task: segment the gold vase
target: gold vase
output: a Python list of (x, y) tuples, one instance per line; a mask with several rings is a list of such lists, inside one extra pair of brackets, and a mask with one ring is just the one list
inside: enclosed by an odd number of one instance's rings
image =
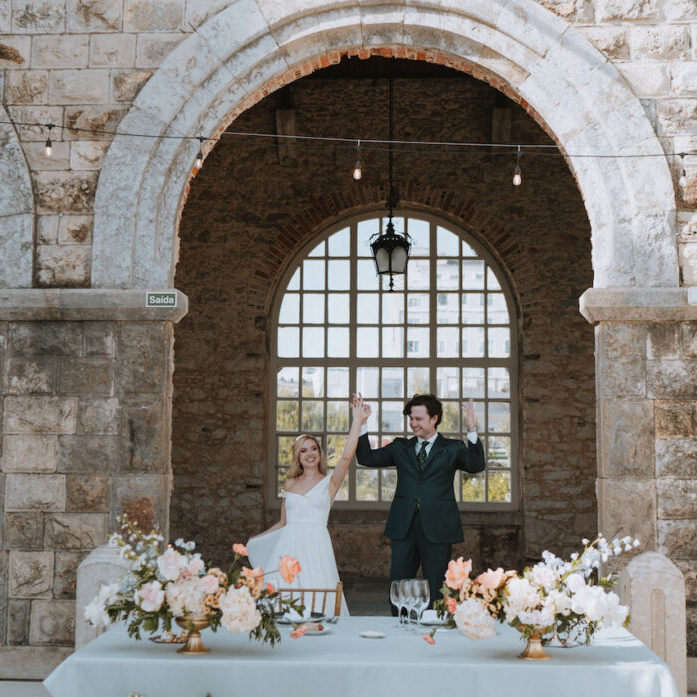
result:
[(543, 660), (551, 658), (543, 649), (539, 632), (533, 632), (528, 638), (526, 646), (524, 650), (518, 657), (522, 659), (533, 660)]
[(187, 614), (183, 616), (175, 618), (176, 622), (180, 627), (188, 632), (187, 642), (184, 646), (177, 650), (177, 653), (189, 655), (197, 655), (210, 653), (210, 649), (204, 646), (199, 632), (210, 625), (210, 619), (206, 616), (195, 616), (191, 614)]

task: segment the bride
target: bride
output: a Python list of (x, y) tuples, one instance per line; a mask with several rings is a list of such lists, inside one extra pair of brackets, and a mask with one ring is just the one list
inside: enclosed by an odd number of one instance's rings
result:
[[(254, 566), (260, 566), (267, 572), (284, 554), (298, 559), (301, 569), (293, 585), (303, 588), (334, 588), (338, 582), (339, 578), (330, 537), (326, 526), (329, 512), (335, 496), (345, 478), (356, 449), (361, 427), (368, 419), (371, 413), (370, 405), (365, 404), (361, 395), (357, 393), (352, 400), (351, 407), (353, 420), (343, 451), (331, 475), (327, 474), (326, 462), (319, 440), (312, 435), (302, 434), (297, 437), (293, 449), (293, 460), (284, 489), (280, 520), (261, 534), (250, 539), (247, 544), (250, 561)], [(349, 615), (345, 602), (342, 597), (341, 615)]]

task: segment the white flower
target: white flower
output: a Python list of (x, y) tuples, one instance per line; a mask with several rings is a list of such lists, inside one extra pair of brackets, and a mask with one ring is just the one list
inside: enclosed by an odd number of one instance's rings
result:
[(543, 628), (548, 627), (554, 624), (555, 604), (548, 599), (544, 603), (541, 609), (523, 611), (518, 614), (521, 623), (539, 628)]
[(187, 566), (187, 558), (174, 549), (170, 547), (157, 560), (157, 564), (159, 572), (165, 580), (172, 581), (176, 580), (179, 576), (181, 570)]
[(584, 546), (588, 545), (590, 541), (586, 538), (583, 538), (581, 541), (581, 542)]
[(574, 573), (566, 577), (565, 584), (571, 593), (577, 593), (580, 589), (585, 587), (586, 585), (585, 579), (581, 573)]
[(505, 602), (505, 609), (506, 617), (509, 623), (513, 621), (521, 612), (538, 608), (541, 604), (542, 600), (528, 579), (524, 578), (511, 578), (506, 586), (507, 590), (507, 596)]
[(107, 585), (103, 584), (100, 586), (98, 594), (99, 601), (105, 606), (111, 605), (116, 599), (119, 591), (120, 585), (119, 583), (113, 583)]
[(531, 574), (531, 580), (536, 584), (546, 590), (550, 590), (556, 586), (557, 579), (553, 571), (549, 567), (542, 563), (539, 563), (533, 567)]
[(201, 578), (192, 578), (194, 579), (181, 580), (174, 582), (168, 583), (165, 589), (166, 600), (171, 612), (173, 616), (180, 617), (189, 613), (196, 615), (200, 615), (205, 613), (204, 600), (206, 593), (206, 587), (200, 583)]
[(598, 586), (586, 586), (575, 593), (572, 599), (572, 612), (586, 616), (589, 621), (602, 621), (606, 608), (606, 594), (602, 588)]
[(454, 620), (457, 626), (464, 635), (473, 640), (492, 638), (496, 633), (494, 620), (486, 609), (482, 601), (475, 598), (468, 598), (459, 604), (454, 615)]
[(261, 615), (247, 587), (236, 588), (232, 587), (219, 599), (219, 607), (222, 612), (221, 625), (229, 631), (235, 633), (250, 631), (257, 627), (261, 621)]
[(91, 624), (97, 627), (102, 626), (108, 626), (110, 619), (105, 610), (104, 604), (100, 601), (99, 596), (95, 596), (91, 602), (85, 607), (85, 619)]
[(165, 598), (165, 593), (159, 581), (154, 581), (149, 583), (145, 583), (135, 594), (135, 603), (145, 612), (157, 612), (161, 607)]
[(568, 615), (571, 608), (571, 598), (566, 592), (555, 590), (551, 590), (548, 597), (554, 606), (555, 614)]
[(603, 620), (603, 624), (606, 626), (622, 626), (624, 623), (627, 617), (629, 609), (627, 606), (620, 605), (618, 596), (613, 592), (609, 592), (605, 594), (605, 610)]

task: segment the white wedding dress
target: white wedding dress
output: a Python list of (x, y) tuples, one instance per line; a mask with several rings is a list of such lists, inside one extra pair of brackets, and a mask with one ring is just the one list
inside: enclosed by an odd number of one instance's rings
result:
[[(327, 529), (327, 522), (331, 503), (329, 489), (330, 476), (326, 476), (304, 495), (282, 490), (285, 501), (286, 525), (270, 533), (250, 540), (247, 546), (250, 561), (254, 567), (261, 567), (267, 574), (276, 570), (281, 556), (288, 555), (298, 560), (301, 570), (292, 584), (288, 584), (277, 577), (268, 579), (281, 587), (324, 588), (335, 588), (339, 578), (330, 536)], [(345, 600), (342, 595), (341, 616), (349, 616)], [(334, 596), (328, 596), (328, 603), (333, 602)]]

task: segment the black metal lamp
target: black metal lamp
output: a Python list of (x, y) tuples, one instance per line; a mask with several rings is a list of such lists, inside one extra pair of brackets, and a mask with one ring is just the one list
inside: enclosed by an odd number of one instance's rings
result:
[(389, 194), (387, 205), (389, 212), (385, 232), (377, 233), (371, 243), (371, 247), (378, 275), (389, 275), (390, 279), (389, 289), (391, 293), (394, 288), (393, 275), (398, 274), (405, 274), (411, 245), (406, 234), (402, 235), (395, 232), (393, 221), (393, 211), (398, 202), (397, 196), (393, 183), (393, 84), (391, 79), (389, 85), (389, 144), (388, 148), (389, 158)]

